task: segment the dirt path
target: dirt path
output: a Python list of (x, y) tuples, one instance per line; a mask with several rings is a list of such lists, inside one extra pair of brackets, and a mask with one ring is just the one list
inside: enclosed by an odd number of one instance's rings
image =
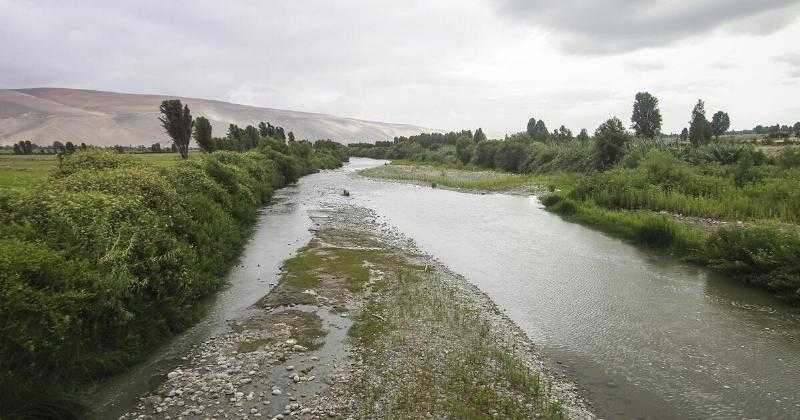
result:
[(285, 263), (281, 282), (256, 304), (256, 313), (233, 322), (231, 332), (198, 345), (154, 393), (142, 397), (138, 410), (123, 418), (510, 418), (594, 418), (571, 385), (544, 367), (543, 359), (524, 333), (498, 310), (491, 300), (469, 283), (417, 249), (412, 242), (378, 221), (369, 209), (339, 205), (315, 215), (316, 231), (309, 245)]

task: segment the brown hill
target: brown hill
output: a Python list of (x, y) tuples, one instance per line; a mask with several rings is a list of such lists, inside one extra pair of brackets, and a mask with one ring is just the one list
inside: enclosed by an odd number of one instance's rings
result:
[[(148, 145), (156, 142), (167, 143), (168, 139), (158, 122), (158, 109), (162, 100), (176, 98), (171, 96), (132, 94), (98, 91), (56, 88), (20, 89), (0, 90), (0, 145), (7, 145), (22, 140), (29, 140), (41, 145), (47, 145), (55, 141), (79, 143), (83, 142), (93, 145)], [(230, 123), (244, 126), (264, 121), (283, 127), (288, 131), (293, 131), (298, 139), (316, 139), (327, 138), (345, 143), (360, 141), (388, 140), (396, 136), (411, 135), (430, 130), (419, 126), (368, 121), (321, 114), (256, 107), (211, 100), (177, 97), (189, 106), (194, 116), (206, 116), (213, 123), (215, 136), (224, 136)]]

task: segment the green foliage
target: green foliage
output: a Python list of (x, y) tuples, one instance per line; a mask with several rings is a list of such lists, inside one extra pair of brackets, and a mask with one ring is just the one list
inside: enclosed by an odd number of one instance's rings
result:
[(475, 143), (479, 143), (487, 140), (486, 136), (483, 132), (481, 128), (478, 128), (475, 132), (473, 139), (474, 144)]
[(472, 159), (475, 148), (475, 145), (471, 138), (464, 136), (459, 136), (456, 142), (456, 154), (459, 161), (464, 164), (468, 164)]
[(213, 150), (212, 128), (211, 124), (207, 118), (200, 116), (195, 121), (193, 135), (194, 140), (203, 151), (208, 152), (212, 152)]
[(188, 105), (183, 105), (180, 100), (167, 100), (163, 101), (160, 107), (161, 116), (159, 118), (164, 129), (172, 139), (182, 158), (186, 159), (188, 156), (188, 148), (192, 132), (193, 120)]
[(661, 130), (662, 117), (658, 105), (658, 99), (647, 92), (640, 92), (635, 95), (635, 100), (631, 119), (632, 123), (632, 127), (636, 135), (646, 138), (651, 139), (655, 137)]
[(718, 231), (708, 240), (705, 250), (710, 265), (731, 275), (745, 280), (753, 284), (767, 288), (794, 300), (800, 299), (800, 235), (772, 225), (758, 225), (747, 228), (726, 228)]
[(0, 374), (0, 388), (8, 391), (0, 395), (1, 417), (20, 408), (17, 404), (70, 389), (75, 383), (108, 375), (140, 359), (156, 345), (193, 323), (200, 313), (198, 302), (222, 286), (223, 276), (236, 257), (256, 217), (258, 207), (271, 197), (273, 189), (317, 168), (321, 162), (330, 168), (341, 164), (343, 146), (330, 143), (300, 145), (284, 154), (265, 145), (262, 150), (243, 153), (220, 151), (165, 167), (108, 151), (92, 150), (69, 156), (48, 181), (35, 188), (0, 194), (0, 320), (0, 358), (5, 362)]
[(728, 130), (730, 126), (730, 118), (728, 114), (722, 111), (717, 111), (712, 117), (711, 125), (710, 126), (712, 134), (717, 138)]
[(706, 117), (703, 100), (699, 100), (692, 112), (688, 134), (689, 139), (694, 146), (699, 146), (707, 143), (710, 141), (712, 133), (711, 126)]
[(596, 161), (598, 169), (605, 169), (614, 165), (620, 161), (624, 155), (627, 146), (631, 139), (629, 134), (625, 130), (620, 120), (616, 118), (612, 118), (605, 122), (596, 130), (594, 138), (595, 154)]

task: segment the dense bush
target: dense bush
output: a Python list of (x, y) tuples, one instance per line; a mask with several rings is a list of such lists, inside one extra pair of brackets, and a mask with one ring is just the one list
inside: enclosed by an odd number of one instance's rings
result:
[(319, 167), (341, 166), (341, 148), (323, 144), (318, 149), (308, 143), (280, 150), (265, 145), (260, 151), (240, 152), (219, 151), (162, 169), (125, 156), (104, 151), (81, 152), (66, 158), (58, 171), (45, 184), (28, 191), (0, 195), (0, 357), (3, 366), (0, 372), (0, 416), (19, 408), (13, 405), (27, 400), (30, 395), (53, 395), (77, 382), (113, 373), (141, 358), (157, 344), (197, 320), (199, 300), (221, 287), (225, 271), (232, 264), (257, 214), (257, 208), (272, 196), (273, 190)]

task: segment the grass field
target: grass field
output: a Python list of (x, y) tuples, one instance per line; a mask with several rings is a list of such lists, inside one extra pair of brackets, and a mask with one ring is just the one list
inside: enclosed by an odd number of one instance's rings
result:
[[(58, 165), (58, 159), (56, 155), (24, 155), (0, 154), (0, 189), (12, 189), (29, 188), (45, 180), (48, 176)], [(131, 155), (160, 167), (168, 167), (179, 161), (179, 155), (171, 153), (161, 154), (135, 154)], [(189, 157), (198, 156), (198, 153), (192, 153)]]

